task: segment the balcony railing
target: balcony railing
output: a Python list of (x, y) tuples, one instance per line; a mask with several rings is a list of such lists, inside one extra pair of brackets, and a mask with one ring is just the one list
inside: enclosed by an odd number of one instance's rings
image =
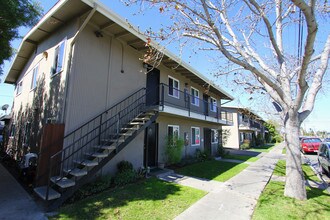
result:
[(215, 105), (209, 101), (209, 97), (207, 97), (207, 100), (200, 99), (199, 97), (195, 97), (190, 94), (189, 91), (182, 91), (175, 88), (170, 87), (165, 84), (160, 84), (160, 106), (168, 106), (177, 108), (182, 110), (186, 110), (191, 117), (191, 113), (196, 113), (204, 116), (206, 121), (210, 117), (215, 119), (219, 122), (222, 121), (226, 121), (226, 123), (233, 123), (233, 117), (232, 113), (226, 111)]

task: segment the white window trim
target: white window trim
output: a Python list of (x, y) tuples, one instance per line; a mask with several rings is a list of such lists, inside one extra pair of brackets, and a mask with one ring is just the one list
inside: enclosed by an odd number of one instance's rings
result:
[[(171, 76), (168, 76), (168, 78), (174, 80), (172, 81), (177, 81), (178, 83), (178, 88), (174, 88), (174, 87), (173, 85), (173, 90), (177, 90), (178, 92), (178, 96), (172, 95), (169, 94), (169, 90), (168, 93), (168, 96), (173, 97), (179, 99), (180, 99), (180, 81), (177, 79)], [(168, 85), (168, 87), (170, 90), (170, 85)], [(173, 93), (174, 95), (174, 92)]]
[[(65, 63), (66, 47), (67, 37), (64, 38), (64, 39), (55, 46), (54, 53), (53, 61), (50, 72), (51, 78), (57, 75), (63, 71), (64, 69)], [(60, 71), (53, 73), (52, 74), (52, 69), (54, 66), (54, 60), (56, 55), (55, 54), (56, 48), (60, 46), (63, 42), (64, 46), (64, 48), (62, 62), (62, 67)]]
[[(193, 94), (191, 94), (192, 98), (191, 97), (191, 104), (195, 106), (199, 106), (200, 100), (200, 96), (199, 98), (200, 91), (197, 89), (191, 86), (191, 90), (194, 90), (198, 92), (198, 96), (196, 96)], [(193, 103), (192, 104), (193, 99), (194, 101), (196, 97), (198, 101), (198, 103), (197, 104)]]
[[(36, 64), (32, 70), (32, 78), (30, 87), (30, 91), (34, 91), (36, 89), (37, 85), (37, 80), (39, 73), (39, 64), (40, 63)], [(34, 71), (37, 67), (37, 72), (36, 76), (37, 74), (36, 78), (36, 82), (33, 88)]]
[(210, 97), (211, 105), (212, 107), (213, 105), (213, 99), (215, 102), (215, 109), (210, 108), (211, 111), (213, 112), (217, 112), (217, 99), (213, 98), (215, 97)]
[[(16, 87), (16, 96), (18, 96), (22, 93), (23, 87), (23, 80), (24, 79), (20, 80)], [(19, 89), (18, 91), (19, 87), (21, 87), (20, 92)], [(18, 85), (22, 84), (21, 85), (21, 86)]]
[(218, 136), (218, 132), (216, 129), (212, 129), (210, 130), (214, 132), (214, 135), (217, 134), (217, 136), (214, 137), (216, 137), (216, 141), (214, 143), (212, 140), (212, 135), (211, 138), (211, 144), (215, 144), (219, 142), (218, 138), (219, 134)]
[[(193, 127), (192, 125), (191, 130), (191, 146), (200, 146), (201, 142), (201, 134), (200, 127)], [(198, 129), (199, 131), (199, 144), (194, 144), (193, 141), (193, 131), (192, 133), (193, 129)], [(195, 140), (196, 142), (196, 139)]]
[(168, 133), (168, 129), (169, 127), (173, 127), (173, 131), (175, 127), (176, 129), (177, 127), (178, 133), (178, 137), (180, 137), (180, 126), (178, 125), (168, 125), (167, 131), (167, 135), (170, 135)]

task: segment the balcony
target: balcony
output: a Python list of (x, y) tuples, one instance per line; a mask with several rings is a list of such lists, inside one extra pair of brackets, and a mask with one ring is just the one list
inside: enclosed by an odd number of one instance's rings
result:
[(260, 128), (260, 124), (257, 123), (250, 119), (248, 120), (240, 121), (239, 124), (239, 130), (252, 131), (260, 131), (261, 127)]
[(182, 91), (172, 88), (165, 84), (160, 84), (159, 89), (159, 111), (167, 113), (200, 120), (216, 123), (224, 125), (233, 125), (233, 117), (232, 113), (228, 112), (213, 104), (209, 102), (209, 96), (204, 94), (202, 99), (193, 96), (187, 92)]

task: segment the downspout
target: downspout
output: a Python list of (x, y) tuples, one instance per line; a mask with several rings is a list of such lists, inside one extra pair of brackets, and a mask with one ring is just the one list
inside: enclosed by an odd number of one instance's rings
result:
[(65, 89), (63, 108), (63, 115), (61, 119), (61, 121), (63, 124), (67, 113), (66, 107), (68, 96), (68, 88), (70, 76), (70, 72), (72, 67), (72, 55), (73, 47), (75, 43), (77, 38), (82, 31), (86, 26), (96, 11), (97, 7), (97, 5), (98, 4), (94, 3), (93, 9), (90, 11), (87, 17), (79, 28), (75, 35), (74, 35), (72, 40), (70, 44), (69, 58), (68, 61), (68, 67), (66, 76)]

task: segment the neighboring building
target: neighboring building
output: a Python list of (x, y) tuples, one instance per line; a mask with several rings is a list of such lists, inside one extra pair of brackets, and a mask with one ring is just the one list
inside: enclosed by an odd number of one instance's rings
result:
[[(167, 51), (163, 51), (162, 63), (156, 68), (152, 68), (141, 60), (153, 45), (148, 45), (146, 38), (99, 2), (91, 0), (63, 0), (58, 2), (24, 38), (7, 76), (5, 82), (16, 85), (11, 126), (11, 142), (17, 151), (16, 156), (21, 157), (27, 152), (36, 152), (39, 156), (37, 184), (36, 192), (46, 200), (57, 199), (54, 204), (59, 204), (102, 169), (102, 174), (115, 172), (117, 163), (122, 160), (130, 161), (137, 168), (144, 166), (157, 166), (157, 162), (164, 162), (164, 141), (166, 135), (177, 135), (185, 139), (185, 146), (181, 157), (195, 156), (196, 149), (204, 150), (211, 154), (217, 151), (217, 134), (221, 127), (232, 125), (232, 115), (221, 108), (221, 99), (232, 100), (231, 96), (213, 84), (209, 84), (209, 80)], [(52, 177), (49, 182), (47, 176)]]
[(264, 120), (254, 112), (246, 108), (232, 107), (221, 107), (228, 112), (233, 113), (233, 126), (223, 126), (222, 129), (230, 131), (228, 136), (227, 141), (224, 145), (224, 147), (240, 149), (240, 147), (244, 142), (244, 140), (248, 140), (251, 145), (258, 145), (260, 141), (265, 139), (266, 128), (264, 126)]

